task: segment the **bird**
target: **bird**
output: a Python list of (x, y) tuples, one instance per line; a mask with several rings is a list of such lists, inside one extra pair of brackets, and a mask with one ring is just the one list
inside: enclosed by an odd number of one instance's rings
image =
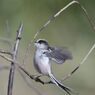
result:
[(50, 62), (51, 60), (58, 64), (62, 64), (63, 63), (67, 60), (72, 59), (72, 54), (66, 47), (62, 48), (50, 46), (47, 40), (43, 39), (39, 39), (34, 42), (35, 47), (34, 56), (33, 60), (34, 66), (37, 71), (38, 72), (43, 75), (46, 76), (48, 76), (50, 78), (51, 82), (55, 84), (56, 86), (60, 88), (64, 91), (69, 95), (72, 95), (70, 94), (74, 91), (69, 87), (68, 87), (63, 84), (58, 80), (56, 79), (52, 72), (51, 67), (51, 62)]

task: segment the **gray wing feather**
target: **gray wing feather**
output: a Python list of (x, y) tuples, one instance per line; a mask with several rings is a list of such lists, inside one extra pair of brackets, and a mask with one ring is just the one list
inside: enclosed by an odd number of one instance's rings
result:
[(65, 62), (66, 60), (71, 59), (72, 59), (72, 55), (70, 51), (66, 48), (65, 47), (63, 48), (59, 48), (55, 47), (57, 48), (50, 47), (49, 50), (49, 52), (46, 52), (46, 54), (49, 58), (57, 63), (61, 64)]

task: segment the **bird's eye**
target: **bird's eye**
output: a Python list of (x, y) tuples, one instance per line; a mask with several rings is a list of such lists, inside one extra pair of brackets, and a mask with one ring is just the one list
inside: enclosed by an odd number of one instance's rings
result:
[(41, 44), (41, 42), (37, 42), (40, 44)]
[(41, 44), (43, 42), (41, 40), (37, 43)]

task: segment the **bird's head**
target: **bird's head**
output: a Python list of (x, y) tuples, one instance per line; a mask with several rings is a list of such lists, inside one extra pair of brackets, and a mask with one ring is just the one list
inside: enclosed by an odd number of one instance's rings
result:
[(49, 45), (47, 41), (44, 39), (37, 39), (39, 40), (35, 41), (35, 43), (34, 43), (37, 49), (48, 49)]

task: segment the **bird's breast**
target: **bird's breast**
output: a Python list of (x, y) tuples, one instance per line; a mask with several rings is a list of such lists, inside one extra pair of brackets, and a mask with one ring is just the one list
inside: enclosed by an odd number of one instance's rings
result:
[(49, 63), (49, 58), (43, 55), (38, 56), (37, 53), (34, 58), (34, 65), (38, 72), (44, 74), (45, 75), (49, 75), (47, 74), (51, 72), (51, 67)]

